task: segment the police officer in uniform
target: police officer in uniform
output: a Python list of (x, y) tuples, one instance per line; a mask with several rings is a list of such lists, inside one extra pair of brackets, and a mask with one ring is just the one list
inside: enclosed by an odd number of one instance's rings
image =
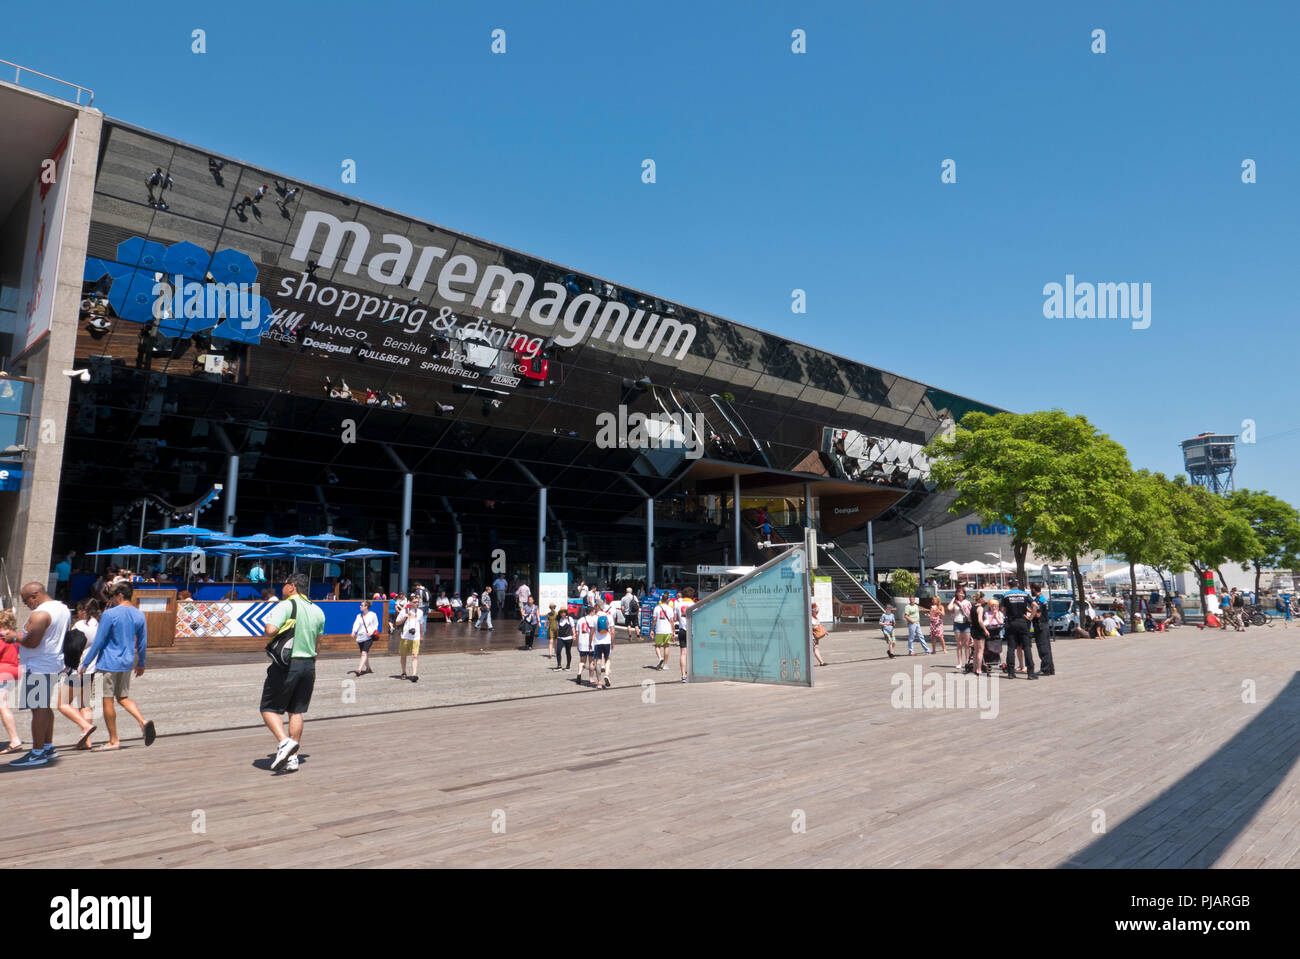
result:
[(1055, 674), (1051, 645), (1051, 631), (1050, 616), (1046, 599), (1042, 594), (1042, 584), (1035, 583), (1031, 585), (1032, 602), (1036, 608), (1036, 614), (1033, 622), (1035, 643), (1038, 652), (1040, 668), (1038, 676), (1049, 676)]
[(1033, 615), (1029, 594), (1018, 588), (1018, 581), (1013, 578), (1010, 582), (1011, 589), (1003, 596), (999, 604), (1005, 616), (1006, 661), (1005, 672), (1008, 679), (1016, 678), (1015, 651), (1017, 647), (1023, 649), (1027, 672), (1026, 679), (1037, 679), (1030, 643), (1031, 616)]

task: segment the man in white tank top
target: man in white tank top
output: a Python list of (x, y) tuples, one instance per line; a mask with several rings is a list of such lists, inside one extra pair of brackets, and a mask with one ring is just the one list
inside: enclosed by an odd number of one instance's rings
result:
[(14, 630), (10, 634), (18, 639), (22, 671), (18, 694), (18, 707), (32, 711), (32, 751), (8, 764), (19, 768), (42, 766), (57, 758), (52, 742), (53, 726), (53, 707), (57, 702), (59, 674), (63, 671), (63, 640), (69, 624), (71, 613), (67, 606), (51, 598), (43, 584), (32, 582), (22, 586), (20, 594), (23, 604), (33, 611), (23, 631)]

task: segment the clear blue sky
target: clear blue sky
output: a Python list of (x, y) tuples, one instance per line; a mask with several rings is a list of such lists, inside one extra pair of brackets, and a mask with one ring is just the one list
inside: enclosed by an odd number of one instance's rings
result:
[[(1135, 466), (1181, 472), (1179, 441), (1202, 431), (1239, 432), (1245, 419), (1256, 421), (1258, 442), (1239, 446), (1238, 486), (1269, 489), (1300, 505), (1300, 323), (1297, 212), (1300, 208), (1299, 3), (1014, 3), (397, 3), (319, 1), (311, 3), (166, 3), (125, 14), (91, 3), (5, 5), (0, 56), (91, 87), (108, 115), (1017, 411), (1056, 407), (1083, 414), (1127, 447)], [(1151, 283), (1151, 328), (1135, 332), (1126, 320), (1044, 319), (1042, 287), (1070, 273), (1082, 281)], [(343, 158), (357, 161), (357, 185), (339, 183)], [(207, 54), (190, 53), (192, 28), (207, 30)], [(807, 290), (807, 315), (790, 312), (792, 289)], [(957, 184), (939, 182), (944, 158), (957, 161)], [(1257, 161), (1258, 183), (1241, 183), (1242, 159)], [(490, 53), (492, 29), (506, 30), (507, 53)], [(641, 183), (641, 160), (656, 160), (657, 184)], [(793, 29), (807, 31), (807, 54), (790, 52)], [(1090, 52), (1092, 29), (1105, 29), (1107, 53)]]

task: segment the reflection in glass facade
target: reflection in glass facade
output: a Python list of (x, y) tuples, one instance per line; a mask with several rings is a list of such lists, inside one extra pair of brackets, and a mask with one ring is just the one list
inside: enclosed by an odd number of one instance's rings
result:
[[(380, 548), (396, 548), (401, 479), (391, 453), (416, 474), (412, 548), (416, 564), (449, 566), (453, 511), (465, 532), (466, 568), (495, 548), (515, 549), (520, 569), (535, 556), (536, 480), (547, 488), (556, 566), (561, 529), (573, 564), (630, 562), (644, 557), (644, 494), (656, 496), (658, 556), (666, 564), (718, 561), (728, 540), (715, 504), (706, 504), (689, 471), (700, 461), (778, 474), (793, 472), (900, 490), (905, 509), (942, 512), (948, 502), (931, 491), (917, 451), (956, 416), (982, 406), (882, 371), (427, 223), (417, 221), (109, 121), (105, 126), (91, 226), (77, 355), (93, 381), (75, 389), (58, 522), (58, 539), (79, 539), (92, 524), (107, 524), (144, 489), (173, 502), (193, 499), (222, 477), (229, 450), (240, 454), (238, 533), (335, 530)], [(700, 425), (699, 450), (608, 448), (598, 441), (600, 416), (619, 412)]]

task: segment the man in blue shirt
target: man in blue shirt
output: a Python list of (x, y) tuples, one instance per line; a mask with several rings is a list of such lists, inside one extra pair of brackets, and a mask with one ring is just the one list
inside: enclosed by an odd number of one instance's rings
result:
[(249, 583), (265, 583), (265, 573), (259, 562), (255, 561), (249, 572)]
[(75, 551), (70, 551), (61, 562), (55, 565), (56, 588), (55, 593), (55, 598), (65, 603), (69, 603), (70, 595), (70, 579), (72, 572), (72, 561), (76, 555)]
[(81, 662), (95, 664), (95, 670), (103, 679), (103, 713), (110, 740), (94, 749), (101, 752), (120, 749), (120, 743), (117, 730), (115, 700), (140, 724), (146, 746), (152, 745), (156, 738), (154, 722), (145, 720), (137, 704), (128, 694), (132, 672), (137, 678), (143, 675), (145, 668), (147, 638), (144, 614), (130, 602), (134, 587), (128, 582), (120, 582), (109, 590), (110, 606), (103, 614), (92, 646)]

